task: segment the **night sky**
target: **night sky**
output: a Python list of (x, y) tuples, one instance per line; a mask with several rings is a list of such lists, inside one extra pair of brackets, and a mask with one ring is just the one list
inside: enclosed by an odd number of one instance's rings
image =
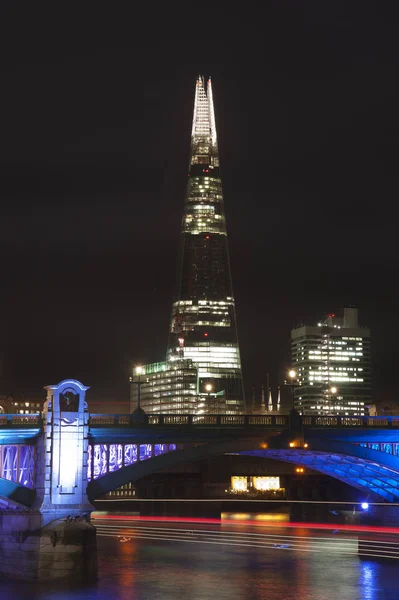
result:
[(232, 12), (233, 4), (176, 6), (150, 3), (143, 9), (136, 3), (16, 3), (4, 0), (0, 7), (0, 66), (1, 114), (0, 146), (1, 238), (0, 351), (4, 360), (0, 392), (41, 392), (42, 387), (72, 376), (91, 386), (90, 398), (110, 401), (128, 399), (128, 380), (133, 363), (164, 360), (171, 304), (176, 288), (177, 253), (186, 183), (195, 81), (198, 73), (212, 76), (241, 352), (247, 397), (270, 373), (273, 386), (282, 381), (289, 361), (290, 328), (302, 321), (313, 321), (348, 304), (359, 305), (361, 323), (372, 327), (375, 397), (383, 403), (398, 399), (399, 339), (398, 300), (398, 188), (399, 86), (398, 15), (370, 2), (275, 1), (257, 4), (262, 9)]

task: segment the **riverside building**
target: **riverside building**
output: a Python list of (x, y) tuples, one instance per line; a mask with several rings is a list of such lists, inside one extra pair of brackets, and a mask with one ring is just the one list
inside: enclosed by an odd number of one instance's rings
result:
[(304, 325), (294, 328), (291, 332), (292, 365), (297, 378), (293, 382), (295, 408), (304, 415), (364, 415), (372, 397), (371, 384), (371, 362), (370, 329), (358, 325), (358, 308), (350, 306), (343, 309), (343, 317), (338, 317), (334, 314), (330, 314), (314, 325)]

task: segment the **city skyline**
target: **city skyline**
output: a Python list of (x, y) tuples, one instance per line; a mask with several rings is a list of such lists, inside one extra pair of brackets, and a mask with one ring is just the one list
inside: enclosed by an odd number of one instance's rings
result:
[(218, 3), (211, 6), (132, 3), (20, 3), (0, 2), (1, 95), (0, 192), (0, 467), (2, 600), (59, 595), (75, 600), (85, 597), (186, 599), (242, 598), (395, 598), (399, 492), (399, 393), (396, 381), (399, 328), (396, 276), (399, 263), (396, 217), (399, 149), (399, 9), (395, 4), (300, 1), (264, 2), (254, 10)]
[[(3, 69), (4, 130), (1, 154), (3, 290), (0, 300), (3, 392), (37, 392), (45, 385), (72, 375), (91, 386), (89, 399), (128, 398), (132, 364), (153, 361), (164, 354), (170, 316), (169, 303), (175, 289), (175, 268), (190, 135), (192, 82), (198, 72), (209, 74), (218, 82), (215, 97), (235, 296), (244, 380), (250, 398), (252, 385), (260, 387), (269, 371), (272, 385), (282, 384), (290, 364), (290, 329), (297, 323), (317, 318), (347, 304), (357, 304), (373, 335), (375, 399), (386, 402), (396, 398), (397, 324), (394, 275), (399, 257), (390, 205), (397, 188), (397, 82), (390, 69), (397, 67), (398, 54), (388, 50), (392, 34), (388, 25), (372, 18), (366, 6), (360, 13), (348, 7), (345, 19), (320, 7), (311, 12), (298, 8), (268, 7), (261, 35), (253, 35), (236, 20), (243, 43), (238, 46), (215, 26), (206, 45), (192, 47), (187, 30), (133, 37), (123, 19), (118, 21), (118, 32), (110, 29), (107, 14), (82, 10), (78, 22), (69, 15), (55, 31), (42, 28), (38, 10), (28, 9), (26, 23), (37, 24), (32, 28), (22, 23), (15, 7), (2, 7), (4, 55), (10, 57)], [(372, 25), (381, 44), (378, 71), (368, 32)]]

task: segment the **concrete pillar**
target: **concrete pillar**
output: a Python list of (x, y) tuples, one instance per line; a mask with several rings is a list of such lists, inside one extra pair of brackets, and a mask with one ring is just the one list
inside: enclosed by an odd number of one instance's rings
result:
[(0, 513), (0, 574), (6, 578), (30, 581), (51, 581), (65, 579), (75, 582), (83, 582), (96, 580), (97, 574), (97, 560), (96, 531), (94, 527), (85, 521), (73, 521), (67, 522), (63, 520), (54, 521), (44, 528), (42, 523), (43, 519), (40, 512), (28, 511), (22, 512), (16, 510)]

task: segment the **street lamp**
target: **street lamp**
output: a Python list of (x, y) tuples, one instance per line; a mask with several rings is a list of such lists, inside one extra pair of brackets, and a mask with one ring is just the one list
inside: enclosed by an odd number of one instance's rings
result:
[[(198, 400), (200, 402), (197, 406), (197, 414), (201, 414), (205, 412), (209, 413), (211, 409), (215, 409), (217, 414), (219, 414), (219, 397), (221, 396), (225, 397), (225, 391), (224, 389), (217, 392), (214, 391), (214, 385), (209, 382), (204, 384), (202, 389), (205, 391), (199, 393)], [(205, 410), (198, 411), (198, 410), (204, 406)], [(206, 398), (206, 402), (204, 403), (205, 398)]]
[[(210, 383), (206, 383), (208, 384), (205, 384), (205, 390), (207, 395), (206, 410), (208, 413), (211, 406), (210, 400), (211, 398), (213, 387), (214, 386)], [(205, 411), (203, 410), (201, 411), (198, 412), (200, 413), (204, 413)]]
[(288, 374), (290, 378), (291, 382), (289, 385), (291, 386), (292, 396), (292, 410), (296, 409), (295, 408), (295, 391), (296, 381), (293, 380), (296, 380), (297, 374), (295, 370), (291, 369)]
[(142, 375), (143, 371), (143, 367), (142, 366), (138, 366), (135, 368), (135, 372), (137, 376), (137, 380), (131, 382), (137, 384), (138, 391), (137, 400), (137, 406), (136, 410), (139, 412), (141, 410), (140, 399), (140, 394), (141, 382), (142, 384), (140, 377)]
[(338, 388), (334, 386), (332, 386), (329, 391), (330, 391), (331, 399), (332, 400), (331, 404), (332, 404), (331, 408), (336, 409)]

